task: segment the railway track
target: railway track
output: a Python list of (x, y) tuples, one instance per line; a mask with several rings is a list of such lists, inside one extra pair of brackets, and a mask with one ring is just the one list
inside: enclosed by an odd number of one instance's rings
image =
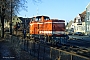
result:
[(67, 44), (61, 44), (53, 45), (49, 43), (39, 41), (36, 43), (39, 43), (45, 46), (47, 46), (51, 47), (65, 51), (70, 53), (82, 56), (86, 58), (90, 58), (89, 54), (87, 53), (90, 53), (90, 51), (86, 48), (81, 47), (73, 45)]
[(86, 43), (90, 44), (90, 41), (78, 39), (79, 40), (72, 40), (72, 42), (81, 43)]

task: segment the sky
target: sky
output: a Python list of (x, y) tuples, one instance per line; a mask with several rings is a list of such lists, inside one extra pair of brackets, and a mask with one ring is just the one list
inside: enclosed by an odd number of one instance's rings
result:
[(75, 17), (79, 14), (83, 12), (90, 1), (90, 0), (41, 0), (40, 2), (36, 3), (35, 2), (31, 0), (27, 0), (27, 2), (26, 6), (28, 7), (27, 10), (28, 11), (22, 10), (20, 10), (18, 16), (21, 17), (26, 17), (30, 18), (34, 16), (41, 15), (49, 16), (51, 19), (55, 19), (64, 20), (67, 22), (72, 21), (70, 20), (74, 20)]

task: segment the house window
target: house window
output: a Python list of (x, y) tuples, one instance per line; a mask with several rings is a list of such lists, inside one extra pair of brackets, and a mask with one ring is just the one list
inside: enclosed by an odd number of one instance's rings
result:
[(87, 31), (89, 31), (89, 26), (87, 24)]
[(87, 21), (90, 21), (90, 12), (87, 12)]
[(89, 30), (89, 25), (88, 27), (88, 32)]
[(78, 23), (81, 23), (80, 19), (78, 19)]
[(18, 21), (18, 18), (17, 19)]
[(88, 20), (90, 21), (90, 14)]
[(81, 19), (78, 19), (78, 24), (81, 24)]
[(90, 30), (90, 24), (89, 26), (89, 32)]

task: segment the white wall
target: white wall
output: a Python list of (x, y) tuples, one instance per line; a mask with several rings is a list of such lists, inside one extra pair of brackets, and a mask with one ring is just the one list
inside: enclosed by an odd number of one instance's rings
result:
[[(74, 33), (77, 32), (81, 32), (85, 33), (85, 22), (83, 22), (82, 23), (81, 18), (78, 14), (78, 16), (76, 16), (76, 22), (74, 24)], [(79, 25), (78, 26), (78, 24), (79, 24)]]

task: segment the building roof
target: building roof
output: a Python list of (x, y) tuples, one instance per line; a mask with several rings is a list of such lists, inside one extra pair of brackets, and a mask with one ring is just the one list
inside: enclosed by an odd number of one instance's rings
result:
[(29, 22), (30, 22), (32, 18), (27, 18), (19, 17), (20, 20), (24, 23), (26, 19), (26, 23), (29, 24)]
[(86, 13), (86, 11), (84, 11), (80, 14), (85, 15)]
[[(84, 22), (85, 22), (86, 11), (84, 11), (80, 14), (78, 15), (81, 17), (81, 21)], [(76, 21), (76, 16), (74, 19), (74, 24)]]
[(70, 27), (72, 25), (73, 21), (71, 20), (66, 27)]
[(90, 7), (90, 1), (86, 7), (86, 9), (89, 5)]
[(74, 18), (74, 24), (76, 22), (76, 18)]
[(85, 22), (86, 11), (82, 12), (80, 15), (82, 23), (83, 22)]

